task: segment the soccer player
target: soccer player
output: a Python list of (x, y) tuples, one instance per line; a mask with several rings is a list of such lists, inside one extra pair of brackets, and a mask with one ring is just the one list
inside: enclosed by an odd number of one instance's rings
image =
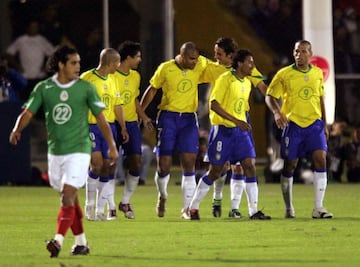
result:
[(139, 182), (139, 178), (141, 169), (141, 156), (142, 152), (141, 143), (142, 138), (139, 123), (139, 119), (143, 122), (144, 126), (150, 130), (153, 130), (153, 126), (151, 120), (141, 108), (138, 98), (140, 91), (140, 75), (136, 70), (141, 60), (141, 48), (139, 43), (130, 41), (126, 41), (121, 43), (118, 49), (120, 55), (121, 61), (120, 65), (114, 74), (114, 78), (123, 100), (123, 107), (126, 125), (126, 128), (129, 134), (129, 141), (122, 146), (123, 151), (128, 163), (128, 174), (125, 178), (124, 189), (123, 195), (118, 206), (119, 210), (123, 212), (125, 217), (129, 219), (134, 219), (135, 215), (130, 203), (130, 199), (136, 189)]
[[(114, 198), (115, 184), (114, 177), (115, 165), (110, 165), (110, 160), (107, 155), (108, 148), (104, 138), (98, 128), (95, 117), (90, 113), (88, 119), (90, 130), (90, 136), (92, 143), (91, 163), (86, 184), (86, 188), (85, 215), (88, 220), (112, 220), (116, 219), (116, 206)], [(93, 84), (106, 107), (104, 113), (106, 119), (110, 125), (115, 141), (117, 136), (115, 121), (116, 119), (120, 125), (124, 142), (127, 142), (129, 137), (126, 128), (122, 106), (122, 101), (113, 76), (109, 75), (115, 73), (116, 69), (120, 63), (120, 55), (114, 48), (106, 48), (101, 51), (100, 56), (100, 61), (98, 67), (87, 71), (81, 74), (81, 78)], [(106, 217), (104, 212), (106, 203), (108, 204), (108, 213)]]
[(98, 125), (105, 138), (109, 148), (109, 161), (113, 165), (118, 156), (117, 148), (113, 139), (110, 128), (103, 114), (104, 105), (98, 96), (94, 87), (89, 83), (79, 79), (80, 63), (80, 57), (76, 50), (63, 45), (55, 51), (48, 61), (48, 67), (51, 72), (55, 72), (54, 76), (38, 83), (25, 104), (23, 112), (20, 114), (10, 135), (10, 143), (15, 145), (19, 142), (22, 130), (28, 125), (31, 119), (41, 106), (43, 106), (48, 134), (48, 165), (50, 185), (56, 190), (60, 192), (61, 206), (57, 219), (57, 232), (53, 240), (48, 241), (46, 247), (50, 253), (50, 257), (57, 257), (61, 249), (66, 232), (70, 227), (76, 239), (70, 255), (88, 255), (89, 251), (82, 222), (82, 210), (79, 203), (78, 194), (78, 189), (84, 186), (90, 161), (91, 144), (87, 119), (89, 109), (94, 114)]
[[(314, 208), (312, 214), (312, 218), (332, 218), (333, 214), (329, 212), (323, 206), (323, 202), (327, 185), (326, 159), (328, 130), (326, 126), (326, 119), (324, 99), (323, 75), (321, 69), (309, 63), (310, 58), (313, 54), (310, 41), (302, 40), (295, 43), (293, 53), (295, 63), (279, 70), (274, 77), (267, 90), (266, 103), (274, 115), (274, 119), (278, 127), (283, 129), (281, 141), (281, 155), (284, 160), (284, 166), (281, 177), (281, 185), (285, 207), (285, 218), (295, 218), (295, 210), (292, 202), (293, 196), (293, 174), (299, 158), (311, 153), (314, 166), (314, 189), (315, 195)], [(281, 98), (283, 104), (280, 110), (277, 100)]]
[(181, 216), (185, 219), (189, 219), (186, 210), (196, 187), (195, 172), (195, 163), (198, 150), (198, 141), (199, 137), (196, 111), (198, 104), (198, 86), (200, 77), (209, 61), (206, 58), (200, 57), (195, 44), (190, 41), (181, 45), (180, 52), (174, 59), (164, 62), (158, 67), (150, 81), (150, 85), (146, 90), (141, 100), (141, 105), (144, 111), (153, 99), (158, 89), (162, 88), (163, 95), (160, 103), (158, 107), (160, 111), (157, 120), (157, 144), (156, 148), (157, 162), (157, 169), (155, 175), (155, 181), (158, 192), (158, 201), (156, 210), (159, 217), (163, 217), (166, 209), (166, 201), (168, 197), (167, 187), (170, 177), (170, 171), (172, 160), (172, 155), (175, 150), (179, 151), (182, 170), (183, 207), (181, 211)]
[[(215, 43), (214, 48), (214, 57), (217, 63), (216, 65), (209, 65), (204, 72), (203, 77), (211, 82), (211, 86), (213, 87), (217, 78), (223, 73), (231, 70), (233, 54), (237, 51), (238, 45), (233, 38), (225, 37), (219, 37)], [(240, 218), (241, 214), (239, 210), (242, 194), (246, 186), (245, 187), (246, 179), (241, 164), (238, 162), (231, 166), (232, 172), (230, 183), (231, 199), (231, 205), (229, 213), (229, 217)], [(214, 217), (221, 217), (222, 211), (222, 205), (223, 191), (225, 182), (229, 168), (228, 162), (224, 167), (224, 169), (219, 179), (215, 180), (214, 185), (212, 208), (212, 213)], [(251, 81), (252, 85), (258, 88), (264, 96), (268, 86), (264, 83), (262, 74), (254, 67), (251, 73), (252, 74), (246, 77)], [(209, 110), (210, 114), (215, 111)]]
[(243, 168), (246, 179), (246, 190), (248, 194), (249, 218), (252, 219), (267, 220), (272, 218), (257, 210), (258, 196), (258, 189), (256, 176), (255, 161), (256, 156), (254, 146), (250, 125), (248, 124), (249, 98), (251, 90), (251, 83), (246, 77), (252, 74), (254, 66), (254, 62), (252, 54), (247, 50), (239, 50), (233, 55), (232, 64), (232, 71), (225, 72), (217, 80), (210, 96), (210, 107), (213, 112), (210, 116), (211, 127), (207, 154), (210, 162), (208, 173), (204, 174), (197, 185), (195, 193), (189, 206), (191, 220), (199, 220), (199, 206), (201, 201), (206, 195), (214, 181), (219, 178), (226, 162), (229, 161), (231, 165), (240, 162)]

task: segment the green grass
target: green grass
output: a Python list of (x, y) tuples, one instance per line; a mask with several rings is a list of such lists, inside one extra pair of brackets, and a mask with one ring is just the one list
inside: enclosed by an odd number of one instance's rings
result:
[[(223, 218), (213, 218), (211, 214), (211, 194), (209, 193), (200, 206), (201, 221), (185, 221), (180, 219), (181, 197), (181, 187), (174, 184), (178, 177), (172, 177), (169, 187), (169, 198), (166, 216), (160, 219), (155, 215), (156, 190), (151, 180), (146, 186), (139, 187), (132, 200), (136, 216), (135, 220), (125, 219), (121, 213), (117, 220), (106, 222), (94, 222), (84, 221), (87, 237), (92, 253), (88, 256), (70, 257), (69, 252), (74, 240), (70, 230), (67, 235), (59, 258), (51, 259), (45, 248), (44, 240), (54, 238), (59, 202), (56, 191), (46, 187), (0, 187), (0, 266), (65, 266), (70, 267), (93, 266), (226, 266), (356, 266), (360, 261), (359, 249), (360, 239), (360, 193), (360, 185), (340, 184), (329, 184), (325, 205), (336, 217), (331, 220), (311, 220), (311, 213), (313, 205), (313, 186), (296, 184), (294, 190), (294, 201), (297, 217), (293, 220), (285, 220), (279, 184), (259, 184), (259, 208), (264, 207), (264, 212), (274, 218), (270, 221), (249, 221), (246, 217), (239, 220), (227, 218), (229, 203), (229, 185), (224, 191)], [(241, 211), (244, 215), (248, 212), (246, 199), (244, 194), (241, 205)], [(123, 187), (116, 187), (116, 201), (119, 201)], [(85, 191), (80, 191), (81, 200), (84, 201)]]

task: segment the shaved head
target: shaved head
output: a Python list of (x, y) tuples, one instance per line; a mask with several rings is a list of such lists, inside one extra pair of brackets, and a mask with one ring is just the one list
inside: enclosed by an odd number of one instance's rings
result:
[(102, 50), (100, 54), (100, 63), (105, 66), (110, 64), (110, 63), (120, 59), (120, 56), (116, 49), (110, 48), (106, 48)]
[(195, 51), (198, 52), (198, 50), (195, 44), (196, 43), (191, 42), (187, 42), (183, 44), (180, 49), (180, 54), (183, 55), (188, 55), (190, 53)]

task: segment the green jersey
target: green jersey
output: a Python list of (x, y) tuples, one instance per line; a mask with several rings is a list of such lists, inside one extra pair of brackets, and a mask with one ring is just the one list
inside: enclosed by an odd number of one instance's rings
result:
[(42, 105), (45, 115), (46, 124), (48, 135), (48, 153), (55, 155), (64, 155), (72, 153), (91, 153), (91, 141), (89, 136), (88, 113), (89, 109), (95, 115), (99, 114), (105, 107), (96, 92), (96, 89), (89, 83), (80, 79), (71, 82), (66, 84), (60, 84), (56, 79), (56, 75), (38, 83), (32, 92), (28, 100), (23, 107), (35, 114)]

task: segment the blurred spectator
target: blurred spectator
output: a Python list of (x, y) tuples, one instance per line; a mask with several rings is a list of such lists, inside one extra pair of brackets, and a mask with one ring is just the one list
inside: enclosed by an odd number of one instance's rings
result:
[(65, 32), (64, 26), (62, 22), (59, 17), (59, 6), (58, 4), (50, 3), (45, 8), (43, 12), (41, 23), (40, 31), (44, 36), (46, 38), (55, 46), (62, 44), (73, 46), (73, 45), (66, 35)]
[(345, 146), (344, 152), (346, 163), (347, 171), (346, 173), (348, 182), (360, 182), (360, 127), (357, 127), (354, 131), (350, 143)]
[(46, 77), (45, 66), (46, 58), (52, 54), (54, 50), (53, 45), (43, 36), (39, 32), (39, 22), (36, 20), (31, 20), (28, 25), (26, 33), (17, 38), (6, 50), (6, 56), (10, 66), (14, 66), (28, 81), (27, 88), (20, 93), (20, 99), (26, 100), (36, 83)]
[(19, 93), (26, 87), (27, 83), (26, 79), (18, 72), (14, 69), (9, 67), (7, 61), (2, 57), (0, 57), (0, 103), (3, 102), (8, 101), (12, 103), (21, 104), (24, 102), (19, 99)]
[(330, 127), (329, 131), (328, 148), (327, 158), (329, 179), (337, 182), (341, 182), (341, 177), (343, 173), (344, 162), (344, 158), (343, 151), (345, 143), (345, 137), (346, 133), (345, 129), (347, 125), (345, 122), (334, 122)]
[(79, 49), (79, 53), (81, 58), (81, 68), (82, 70), (86, 70), (90, 69), (98, 64), (100, 51), (103, 49), (102, 37), (102, 33), (100, 29), (100, 28), (95, 27), (90, 30), (87, 34), (86, 39), (83, 43), (78, 45)]
[(268, 7), (268, 0), (254, 0), (254, 7), (249, 17), (249, 21), (258, 36), (262, 38), (264, 41), (268, 41), (271, 36), (272, 32), (270, 27), (271, 27), (272, 14)]
[(351, 57), (350, 52), (350, 41), (349, 43), (350, 38), (349, 34), (345, 26), (346, 25), (339, 25), (338, 27), (334, 29), (334, 52), (335, 72), (338, 73), (352, 73), (353, 71), (353, 66)]
[(351, 7), (350, 7), (345, 10), (344, 24), (346, 27), (350, 35), (350, 44), (351, 52), (356, 54), (360, 54), (359, 49), (359, 44), (360, 40), (359, 33), (359, 27), (357, 15), (355, 9)]
[(292, 44), (301, 39), (302, 35), (301, 12), (294, 12), (301, 9), (301, 2), (288, 0), (284, 0), (280, 2), (280, 6), (278, 12), (275, 13), (270, 21), (270, 25), (268, 27), (272, 30), (270, 44), (273, 49), (280, 54), (287, 56), (289, 60), (294, 58), (292, 54), (293, 49)]

